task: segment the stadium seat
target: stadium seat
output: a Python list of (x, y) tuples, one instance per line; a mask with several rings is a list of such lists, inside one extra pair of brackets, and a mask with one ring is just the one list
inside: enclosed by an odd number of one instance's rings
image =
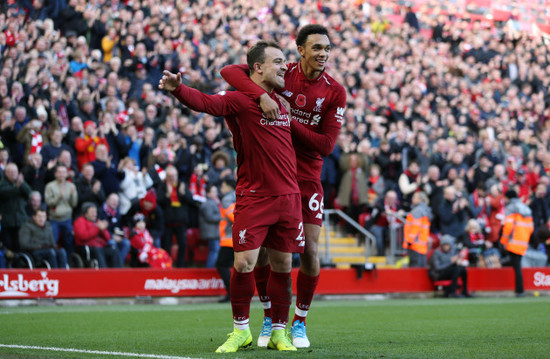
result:
[[(448, 287), (452, 284), (452, 280), (433, 280), (433, 278), (429, 278), (432, 280), (434, 295), (434, 297), (438, 296), (441, 292), (445, 292), (446, 287)], [(433, 247), (433, 241), (432, 244), (432, 248), (428, 251), (427, 258), (429, 264), (434, 251), (436, 250), (439, 245), (439, 238), (434, 235), (431, 239), (436, 242), (436, 247)], [(457, 285), (457, 292), (462, 290), (463, 283), (461, 278), (458, 278)]]
[[(433, 281), (434, 291), (434, 297), (438, 296), (439, 292), (444, 292), (446, 291), (444, 290), (452, 284), (452, 280), (436, 280), (438, 281)], [(461, 278), (458, 278), (457, 285), (457, 292), (462, 291), (462, 287), (463, 283)]]
[(360, 226), (364, 228), (367, 220), (370, 219), (371, 215), (370, 213), (366, 212), (359, 214), (358, 222), (360, 225)]
[(17, 268), (26, 268), (30, 269), (41, 268), (51, 269), (51, 265), (48, 260), (44, 259), (38, 259), (34, 258), (30, 252), (16, 252), (12, 263), (12, 267)]
[(75, 250), (72, 254), (69, 259), (69, 263), (71, 268), (80, 268), (87, 267), (97, 269), (99, 268), (99, 263), (96, 258), (92, 258), (89, 246), (85, 245), (83, 246), (76, 246)]
[(186, 262), (188, 266), (192, 264), (195, 265), (203, 265), (206, 261), (208, 254), (208, 241), (201, 239), (200, 234), (200, 230), (197, 228), (188, 228), (187, 231), (186, 256)]

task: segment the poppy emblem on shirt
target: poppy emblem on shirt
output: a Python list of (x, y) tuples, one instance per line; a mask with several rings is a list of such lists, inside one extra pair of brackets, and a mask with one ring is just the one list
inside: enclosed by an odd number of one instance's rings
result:
[(306, 104), (306, 99), (305, 95), (301, 94), (299, 94), (296, 98), (295, 102), (297, 106), (302, 107), (304, 107)]

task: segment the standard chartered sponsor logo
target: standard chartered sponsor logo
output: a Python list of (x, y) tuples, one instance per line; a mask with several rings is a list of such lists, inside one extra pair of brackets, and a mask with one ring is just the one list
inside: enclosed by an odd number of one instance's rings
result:
[(183, 290), (204, 290), (219, 289), (223, 288), (223, 280), (213, 277), (209, 279), (172, 279), (165, 277), (162, 279), (146, 279), (144, 287), (145, 290), (158, 291), (163, 291), (168, 290), (173, 293), (177, 293)]
[(15, 277), (11, 277), (7, 274), (4, 273), (0, 281), (0, 297), (13, 296), (20, 296), (22, 297), (31, 295), (29, 293), (43, 292), (46, 296), (57, 296), (59, 292), (59, 280), (48, 279), (48, 273), (44, 271), (45, 272), (41, 272), (41, 279), (25, 279), (24, 274), (19, 274)]
[(293, 116), (305, 118), (309, 119), (310, 117), (311, 119), (311, 114), (310, 112), (304, 111), (298, 109), (292, 108), (291, 111)]
[(290, 122), (288, 119), (284, 121), (279, 120), (271, 121), (261, 118), (260, 123), (261, 125), (276, 126), (283, 126), (288, 127), (290, 126)]
[(534, 285), (537, 287), (550, 287), (550, 275), (546, 275), (545, 273), (540, 272), (536, 272), (534, 275)]
[(262, 120), (261, 118), (260, 123), (261, 125), (276, 126), (282, 126), (289, 127), (290, 125), (290, 120), (288, 114), (284, 113), (286, 114), (280, 114), (278, 120), (271, 121), (262, 116)]

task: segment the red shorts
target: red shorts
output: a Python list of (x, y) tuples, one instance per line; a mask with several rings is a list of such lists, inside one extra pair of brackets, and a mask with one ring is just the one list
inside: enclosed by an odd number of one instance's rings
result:
[(314, 224), (321, 226), (323, 222), (323, 213), (324, 205), (323, 201), (324, 193), (321, 183), (318, 181), (299, 179), (298, 182), (301, 193), (303, 223)]
[(236, 252), (256, 249), (262, 246), (289, 253), (295, 252), (303, 254), (305, 243), (301, 211), (300, 194), (295, 194), (268, 197), (237, 196), (234, 214), (234, 222), (232, 230), (233, 240), (233, 247)]

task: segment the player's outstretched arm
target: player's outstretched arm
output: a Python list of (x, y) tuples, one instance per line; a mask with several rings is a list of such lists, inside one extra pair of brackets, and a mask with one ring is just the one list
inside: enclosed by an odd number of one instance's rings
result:
[(169, 91), (184, 105), (195, 111), (207, 113), (217, 117), (230, 115), (238, 112), (239, 108), (238, 101), (234, 100), (233, 96), (228, 92), (226, 96), (218, 95), (212, 95), (204, 94), (197, 90), (184, 85), (181, 79), (181, 73), (175, 74), (165, 70), (161, 79), (158, 84), (159, 89), (163, 89)]
[(252, 98), (256, 101), (260, 98), (261, 95), (266, 93), (266, 91), (255, 83), (250, 79), (250, 73), (247, 64), (241, 64), (239, 65), (228, 65), (224, 67), (220, 70), (220, 74), (224, 79), (230, 85), (239, 91)]
[(164, 69), (162, 78), (160, 79), (158, 87), (162, 90), (173, 91), (182, 83), (181, 77), (181, 73), (179, 72), (176, 74), (170, 72), (170, 71), (165, 70)]
[(247, 65), (242, 64), (240, 65), (228, 65), (221, 69), (220, 73), (223, 78), (234, 88), (257, 101), (259, 100), (259, 104), (267, 119), (272, 120), (278, 119), (279, 113), (279, 107), (276, 101), (275, 101), (259, 86), (252, 81), (249, 76), (249, 70)]

